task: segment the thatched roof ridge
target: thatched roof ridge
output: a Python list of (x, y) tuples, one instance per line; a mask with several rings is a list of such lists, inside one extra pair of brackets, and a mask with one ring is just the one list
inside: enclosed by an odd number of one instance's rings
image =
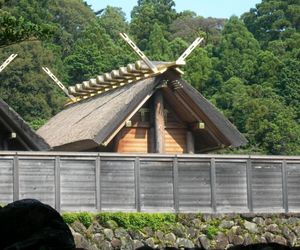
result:
[(8, 105), (5, 101), (0, 98), (0, 121), (8, 127), (14, 132), (16, 132), (18, 137), (21, 137), (22, 141), (26, 144), (29, 149), (35, 151), (35, 150), (40, 151), (45, 151), (50, 149), (50, 147), (41, 136), (40, 136), (23, 120), (21, 116)]

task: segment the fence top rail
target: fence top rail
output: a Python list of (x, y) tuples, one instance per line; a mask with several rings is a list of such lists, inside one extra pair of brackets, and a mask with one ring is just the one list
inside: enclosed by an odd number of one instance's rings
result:
[(282, 156), (260, 155), (232, 155), (210, 154), (182, 154), (178, 155), (174, 154), (130, 154), (108, 153), (86, 152), (66, 152), (46, 151), (42, 152), (24, 151), (0, 151), (0, 157), (9, 156), (13, 156), (17, 155), (23, 157), (42, 157), (40, 156), (49, 157), (57, 157), (55, 156), (64, 157), (90, 157), (94, 158), (97, 157), (130, 158), (134, 158), (138, 157), (142, 159), (145, 158), (149, 159), (150, 158), (156, 159), (159, 158), (172, 158), (176, 157), (180, 160), (187, 159), (212, 159), (210, 158), (229, 160), (249, 160), (247, 159), (254, 160), (262, 160), (260, 161), (277, 160), (300, 161), (300, 156)]

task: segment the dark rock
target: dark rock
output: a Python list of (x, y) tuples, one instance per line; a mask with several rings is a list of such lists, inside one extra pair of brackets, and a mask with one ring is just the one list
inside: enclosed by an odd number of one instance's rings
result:
[(244, 242), (244, 238), (240, 235), (234, 235), (232, 241), (233, 244), (236, 245), (242, 245)]
[(226, 221), (223, 220), (220, 224), (219, 226), (222, 228), (227, 229), (229, 229), (233, 227), (235, 223), (233, 222), (235, 221), (228, 221), (224, 220)]
[(111, 242), (111, 246), (114, 248), (118, 248), (118, 250), (121, 246), (121, 240), (117, 239), (118, 238), (113, 238)]
[(146, 228), (142, 228), (144, 229), (142, 230), (145, 235), (145, 238), (153, 237), (154, 235), (154, 234), (153, 230), (149, 227), (144, 227)]
[(164, 236), (164, 241), (169, 244), (166, 245), (170, 245), (176, 242), (176, 237), (173, 233), (169, 233)]
[(266, 227), (266, 231), (273, 233), (279, 233), (280, 231), (280, 230), (277, 224), (271, 224)]
[(129, 235), (130, 235), (132, 239), (136, 240), (140, 240), (139, 241), (144, 239), (145, 238), (143, 233), (141, 231), (137, 230), (129, 230)]
[(153, 238), (148, 238), (148, 240), (147, 238), (145, 242), (146, 244), (146, 245), (152, 248), (155, 248), (155, 242)]
[(198, 232), (196, 229), (192, 228), (188, 228), (187, 230), (187, 234), (188, 238), (195, 238), (197, 236)]
[(72, 229), (76, 232), (81, 234), (85, 234), (86, 230), (87, 230), (85, 226), (80, 222), (79, 221), (75, 221), (75, 222), (71, 224)]
[(209, 250), (210, 248), (210, 243), (208, 238), (206, 237), (208, 236), (200, 236), (199, 239), (200, 244), (203, 249), (205, 250)]
[(98, 244), (99, 243), (104, 241), (105, 240), (105, 236), (103, 234), (97, 233), (93, 235), (92, 238), (94, 242)]
[(273, 240), (274, 243), (277, 243), (281, 245), (285, 245), (286, 246), (287, 244), (287, 240), (283, 237), (279, 235), (276, 235), (274, 239)]
[(89, 242), (88, 242), (84, 236), (79, 233), (75, 232), (75, 234), (73, 235), (76, 247), (79, 248), (88, 249), (90, 246)]
[(256, 217), (252, 219), (253, 222), (260, 226), (263, 226), (265, 224), (265, 220), (261, 217)]
[(273, 234), (269, 232), (265, 232), (262, 236), (266, 239), (268, 243), (269, 243), (273, 242), (274, 238), (274, 235)]
[(240, 226), (233, 226), (231, 229), (231, 231), (235, 234), (240, 235), (242, 232), (242, 230)]
[(293, 230), (295, 234), (299, 237), (300, 237), (300, 227), (299, 226), (297, 227), (293, 227)]
[(87, 233), (91, 234), (102, 233), (104, 228), (96, 221), (93, 221), (92, 223), (87, 230)]
[(21, 249), (25, 244), (28, 249), (38, 249), (42, 248), (49, 249), (55, 248), (68, 249), (73, 249), (75, 246), (74, 240), (71, 232), (69, 228), (65, 223), (59, 213), (51, 207), (36, 200), (28, 199), (16, 201), (0, 209), (0, 219), (1, 223), (0, 232), (1, 237), (0, 244), (0, 249), (12, 247), (12, 249)]
[(133, 250), (133, 241), (130, 237), (129, 235), (125, 237), (121, 237), (121, 250)]
[(133, 249), (138, 249), (144, 247), (144, 245), (141, 241), (137, 240), (133, 240)]
[(267, 243), (267, 241), (265, 237), (261, 236), (255, 236), (254, 242), (259, 243)]
[(183, 238), (178, 238), (176, 241), (178, 247), (181, 248), (187, 248), (189, 249), (194, 248), (194, 244), (191, 240)]
[(114, 233), (116, 235), (114, 236), (120, 239), (121, 237), (125, 237), (129, 234), (128, 233), (124, 228), (117, 228)]
[(291, 217), (287, 219), (287, 222), (288, 224), (293, 226), (298, 225), (299, 221), (299, 218), (295, 217)]
[(247, 233), (243, 236), (244, 240), (244, 244), (243, 242), (244, 245), (249, 245), (254, 243), (254, 242), (250, 234), (248, 233)]
[(164, 233), (161, 231), (159, 230), (155, 232), (155, 236), (159, 241), (163, 241), (164, 239)]
[(186, 228), (180, 223), (176, 223), (176, 224), (173, 228), (173, 233), (178, 237), (182, 238), (186, 237)]
[(113, 231), (112, 230), (112, 229), (107, 228), (103, 230), (103, 232), (106, 238), (107, 239), (111, 241), (113, 239), (114, 235)]
[(266, 218), (265, 221), (265, 225), (269, 225), (274, 223), (274, 220), (271, 218)]
[(118, 224), (113, 220), (108, 220), (105, 224), (106, 227), (113, 230), (117, 228), (118, 228)]
[(256, 215), (257, 214), (251, 213), (243, 213), (245, 214), (241, 214), (241, 218), (246, 220), (250, 220), (249, 221), (253, 219)]
[(245, 229), (246, 229), (251, 233), (257, 233), (258, 231), (257, 225), (254, 223), (248, 221), (244, 221), (244, 225)]
[(228, 238), (222, 233), (218, 233), (218, 234), (216, 238), (216, 249), (218, 249), (222, 250), (226, 248), (229, 243)]
[(192, 221), (195, 228), (200, 229), (202, 227), (203, 223), (199, 218), (197, 218)]
[(204, 222), (210, 222), (212, 218), (210, 214), (204, 214), (202, 218)]
[(100, 248), (98, 249), (105, 250), (112, 250), (113, 249), (110, 242), (106, 241), (101, 242), (98, 246)]

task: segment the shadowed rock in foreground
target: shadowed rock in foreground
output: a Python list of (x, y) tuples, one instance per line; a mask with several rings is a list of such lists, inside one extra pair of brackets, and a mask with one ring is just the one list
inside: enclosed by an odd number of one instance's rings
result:
[(24, 200), (16, 201), (0, 209), (0, 221), (1, 225), (0, 230), (0, 249), (9, 250), (20, 249), (18, 250), (33, 249), (41, 249), (45, 250), (62, 249), (68, 250), (75, 249), (75, 245), (73, 237), (70, 230), (63, 220), (59, 213), (51, 207), (33, 199), (26, 199)]

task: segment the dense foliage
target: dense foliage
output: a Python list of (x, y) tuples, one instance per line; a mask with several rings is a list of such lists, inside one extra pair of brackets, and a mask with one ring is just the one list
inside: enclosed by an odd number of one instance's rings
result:
[(238, 128), (247, 138), (249, 142), (248, 146), (237, 151), (247, 153), (281, 154), (300, 154), (300, 0), (264, 0), (239, 18), (233, 16), (229, 20), (213, 18), (204, 18), (191, 11), (176, 12), (174, 0), (139, 0), (131, 14), (131, 21), (127, 22), (121, 8), (109, 7), (96, 16), (88, 5), (82, 0), (20, 0), (0, 0), (0, 61), (4, 61), (12, 52), (20, 55), (1, 75), (0, 97), (6, 101), (29, 122), (37, 127), (61, 109), (64, 97), (41, 70), (41, 66), (48, 66), (66, 85), (73, 84), (128, 63), (137, 59), (118, 36), (119, 31), (128, 33), (152, 60), (175, 60), (186, 47), (199, 35), (205, 37), (205, 45), (197, 49), (188, 61), (184, 77), (217, 106)]

